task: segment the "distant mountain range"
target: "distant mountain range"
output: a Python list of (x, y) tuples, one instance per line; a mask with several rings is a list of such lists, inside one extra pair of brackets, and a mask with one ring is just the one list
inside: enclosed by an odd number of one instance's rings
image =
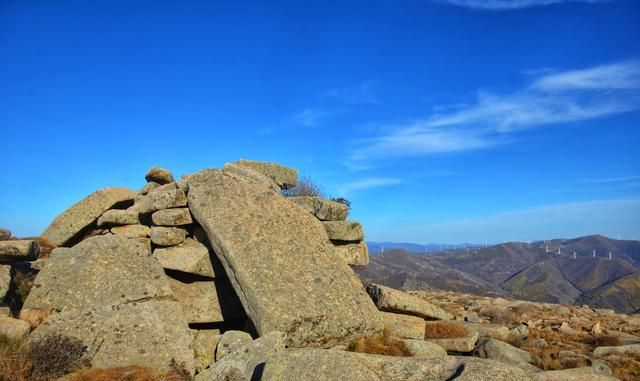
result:
[[(628, 313), (640, 312), (640, 241), (615, 240), (598, 235), (569, 239), (557, 239), (532, 243), (511, 242), (487, 247), (457, 246), (434, 245), (428, 252), (423, 245), (401, 243), (394, 247), (394, 243), (384, 243), (384, 252), (371, 255), (371, 264), (357, 271), (364, 283), (373, 282), (410, 290), (443, 289), (483, 295), (499, 295), (535, 301), (569, 304), (588, 304), (594, 307), (611, 308)], [(371, 253), (377, 253), (376, 248), (380, 243), (370, 243)]]
[(461, 248), (474, 247), (478, 247), (482, 245), (469, 243), (457, 244), (449, 244), (433, 243), (423, 244), (409, 243), (387, 242), (367, 242), (370, 254), (376, 254), (382, 252), (383, 250), (397, 249), (401, 249), (411, 253), (417, 253), (422, 254), (445, 250), (453, 250)]

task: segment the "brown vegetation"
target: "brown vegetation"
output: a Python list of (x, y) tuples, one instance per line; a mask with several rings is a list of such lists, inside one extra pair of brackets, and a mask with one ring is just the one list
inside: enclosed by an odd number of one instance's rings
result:
[(165, 375), (158, 375), (150, 369), (139, 366), (132, 366), (120, 368), (108, 369), (96, 369), (82, 370), (69, 375), (65, 379), (65, 381), (190, 381), (192, 378), (188, 372), (181, 367), (174, 365), (174, 369), (169, 372)]
[(389, 329), (385, 328), (382, 334), (375, 335), (367, 338), (361, 338), (357, 340), (350, 346), (349, 350), (354, 352), (376, 354), (394, 356), (411, 356), (411, 353), (403, 341), (393, 337)]
[(426, 326), (425, 339), (443, 339), (465, 337), (469, 334), (466, 328), (462, 324), (448, 321), (440, 321), (431, 323)]
[(287, 197), (310, 196), (324, 197), (323, 193), (319, 185), (318, 185), (312, 180), (308, 177), (300, 177), (297, 186), (292, 188), (286, 189), (282, 191), (282, 194)]
[(624, 381), (631, 381), (640, 380), (640, 355), (636, 354), (631, 355), (627, 355), (626, 357), (622, 357), (613, 359), (607, 358), (603, 358), (602, 360), (606, 361), (612, 370), (614, 376)]

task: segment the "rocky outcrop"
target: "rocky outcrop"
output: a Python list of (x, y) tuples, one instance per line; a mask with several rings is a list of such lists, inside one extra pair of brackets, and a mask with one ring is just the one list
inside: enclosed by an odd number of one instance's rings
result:
[(0, 262), (6, 262), (26, 260), (32, 260), (38, 258), (39, 246), (34, 240), (7, 240), (5, 241), (0, 241)]
[(385, 326), (392, 334), (394, 336), (407, 339), (424, 339), (425, 335), (425, 323), (424, 319), (415, 316), (398, 314), (386, 312), (381, 312), (383, 317)]
[(448, 320), (452, 319), (452, 315), (438, 307), (426, 301), (412, 295), (384, 286), (375, 284), (371, 284), (366, 287), (367, 292), (373, 300), (376, 305), (380, 310), (410, 315), (418, 316), (427, 319), (431, 319)]
[(294, 169), (280, 165), (276, 163), (254, 161), (252, 160), (240, 160), (234, 164), (240, 167), (248, 168), (258, 172), (270, 179), (281, 188), (284, 189), (295, 187), (298, 183), (298, 172)]
[(293, 202), (302, 207), (321, 221), (343, 221), (346, 219), (349, 212), (349, 207), (342, 203), (315, 196), (299, 196), (295, 197), (289, 197), (288, 200)]
[(269, 189), (254, 182), (213, 170), (206, 170), (189, 177), (189, 207), (196, 220), (204, 229), (247, 313), (259, 334), (275, 331), (285, 332), (288, 346), (313, 346), (328, 347), (338, 344), (348, 344), (357, 337), (371, 335), (382, 330), (382, 322), (373, 304), (359, 284), (358, 280), (346, 264), (335, 260), (335, 252), (320, 222), (303, 210)]
[(482, 358), (495, 360), (518, 367), (528, 372), (539, 372), (540, 369), (532, 365), (534, 359), (530, 353), (499, 340), (488, 338), (490, 339), (480, 339), (476, 345), (473, 355)]
[(478, 340), (479, 336), (478, 332), (473, 331), (468, 336), (462, 337), (452, 338), (432, 339), (428, 339), (428, 341), (440, 346), (446, 350), (451, 352), (466, 353), (473, 351), (476, 343)]

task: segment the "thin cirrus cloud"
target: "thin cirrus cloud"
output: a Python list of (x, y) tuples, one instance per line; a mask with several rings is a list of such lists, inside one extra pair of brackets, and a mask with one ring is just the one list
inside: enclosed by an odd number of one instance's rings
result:
[(634, 182), (640, 180), (640, 176), (632, 175), (630, 176), (609, 177), (599, 178), (589, 178), (581, 179), (580, 182), (585, 183), (600, 184), (623, 183), (630, 182)]
[(326, 118), (331, 115), (331, 112), (321, 109), (307, 108), (295, 114), (291, 117), (292, 122), (307, 127), (312, 127), (317, 125)]
[(510, 94), (495, 94), (485, 91), (478, 91), (476, 101), (459, 108), (439, 107), (447, 111), (433, 114), (424, 118), (400, 124), (380, 126), (381, 134), (353, 142), (348, 164), (353, 168), (364, 167), (364, 163), (383, 158), (417, 156), (482, 149), (517, 141), (517, 135), (520, 131), (557, 124), (588, 120), (640, 109), (640, 60), (629, 60), (585, 69), (558, 72), (543, 71), (528, 85)]
[(342, 88), (336, 88), (328, 90), (325, 95), (342, 103), (351, 105), (360, 104), (375, 104), (379, 103), (379, 98), (373, 93), (372, 84), (369, 80), (368, 82), (364, 82), (352, 87)]
[(338, 194), (342, 196), (347, 196), (352, 194), (356, 192), (368, 190), (374, 188), (398, 185), (404, 182), (400, 179), (396, 178), (374, 177), (356, 180), (345, 184), (338, 188)]
[(574, 2), (589, 3), (605, 3), (613, 0), (431, 0), (433, 1), (467, 8), (485, 10), (509, 10), (525, 8), (538, 6), (542, 6)]

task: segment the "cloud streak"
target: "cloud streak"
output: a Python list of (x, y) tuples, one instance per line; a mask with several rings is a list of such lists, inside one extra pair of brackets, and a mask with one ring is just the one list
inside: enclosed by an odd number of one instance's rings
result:
[(550, 125), (583, 121), (640, 109), (640, 60), (631, 60), (584, 69), (556, 72), (544, 71), (529, 84), (511, 94), (495, 94), (485, 91), (478, 91), (475, 102), (455, 109), (444, 107), (438, 108), (450, 111), (432, 114), (428, 117), (402, 124), (380, 126), (382, 134), (353, 142), (350, 158), (350, 165), (355, 168), (365, 162), (383, 158), (418, 156), (482, 149), (515, 141), (518, 132)]
[(568, 3), (572, 2), (591, 3), (604, 3), (612, 0), (431, 0), (436, 2), (449, 4), (451, 5), (468, 8), (482, 10), (492, 10), (496, 11), (505, 10), (510, 10), (540, 6)]
[(360, 104), (376, 104), (380, 102), (373, 91), (371, 82), (365, 82), (353, 87), (343, 88), (337, 88), (331, 89), (326, 92), (326, 96), (334, 99), (342, 103), (351, 105)]
[(344, 184), (338, 188), (338, 193), (342, 196), (347, 196), (356, 192), (368, 190), (374, 188), (390, 186), (401, 184), (403, 181), (397, 178), (371, 177), (357, 180)]
[(295, 114), (291, 117), (292, 122), (307, 127), (312, 127), (318, 125), (320, 121), (331, 115), (331, 112), (324, 110), (311, 108), (307, 108)]

